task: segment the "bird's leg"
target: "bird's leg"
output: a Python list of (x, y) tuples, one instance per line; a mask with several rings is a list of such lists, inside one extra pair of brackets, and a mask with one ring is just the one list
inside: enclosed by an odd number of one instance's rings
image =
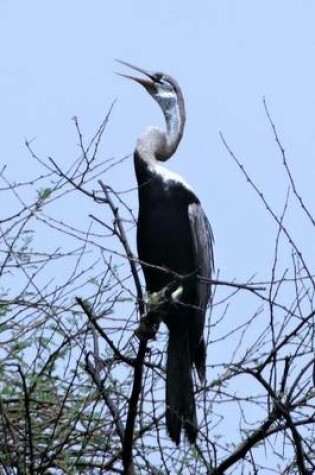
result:
[(191, 278), (196, 274), (194, 272), (184, 276), (177, 276), (167, 285), (159, 291), (148, 294), (148, 300), (147, 304), (148, 310), (145, 315), (141, 319), (138, 327), (134, 332), (137, 337), (141, 340), (155, 339), (156, 334), (163, 317), (167, 312), (170, 305), (175, 304), (179, 301), (183, 293), (183, 286), (181, 282)]

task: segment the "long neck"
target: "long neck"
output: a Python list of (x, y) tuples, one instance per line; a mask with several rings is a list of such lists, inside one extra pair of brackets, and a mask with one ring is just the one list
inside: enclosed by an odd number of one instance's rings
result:
[(166, 160), (172, 156), (175, 152), (182, 138), (184, 129), (185, 121), (185, 115), (184, 102), (182, 96), (178, 96), (176, 102), (175, 100), (171, 107), (164, 110), (163, 111), (166, 123), (165, 145), (164, 149), (158, 152), (157, 159), (162, 160)]
[(162, 108), (166, 123), (166, 133), (156, 128), (149, 128), (138, 140), (136, 149), (141, 159), (148, 163), (153, 164), (156, 160), (161, 161), (166, 161), (174, 154), (182, 138), (185, 122), (185, 111), (183, 98), (181, 93), (178, 93), (177, 98), (167, 104), (167, 107)]

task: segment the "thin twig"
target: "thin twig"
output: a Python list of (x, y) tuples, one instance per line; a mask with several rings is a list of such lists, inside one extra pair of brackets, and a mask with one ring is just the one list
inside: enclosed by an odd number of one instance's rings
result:
[(290, 169), (286, 155), (285, 150), (281, 142), (275, 125), (271, 117), (271, 115), (267, 105), (265, 97), (264, 96), (263, 101), (264, 109), (273, 132), (275, 140), (277, 144), (281, 154), (284, 167), (288, 176), (293, 192), (300, 204), (303, 210), (314, 227), (315, 227), (315, 221), (313, 217), (309, 211), (302, 198), (298, 191)]

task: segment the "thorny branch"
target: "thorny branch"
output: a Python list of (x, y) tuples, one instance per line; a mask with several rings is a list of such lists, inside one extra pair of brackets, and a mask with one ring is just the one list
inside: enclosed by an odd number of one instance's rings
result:
[[(136, 358), (134, 364), (134, 374), (131, 394), (129, 400), (125, 430), (123, 444), (123, 457), (124, 473), (127, 475), (133, 475), (135, 472), (133, 458), (133, 439), (138, 406), (142, 387), (143, 369), (144, 361), (147, 348), (147, 339), (140, 339), (139, 346)], [(134, 257), (129, 245), (121, 218), (118, 209), (111, 198), (108, 188), (100, 180), (100, 184), (105, 195), (107, 203), (111, 210), (115, 221), (114, 225), (115, 233), (119, 240), (123, 246), (130, 265), (131, 271), (137, 291), (140, 316), (144, 315), (145, 309), (141, 285), (135, 263)]]
[[(206, 322), (206, 337), (208, 349), (207, 385), (201, 389), (196, 381), (196, 397), (200, 428), (197, 446), (192, 448), (184, 443), (177, 450), (166, 437), (164, 424), (164, 355), (165, 329), (159, 325), (162, 313), (172, 302), (172, 286), (145, 302), (139, 275), (139, 261), (132, 251), (125, 222), (133, 230), (135, 226), (133, 210), (136, 206), (133, 187), (119, 194), (104, 182), (110, 183), (107, 173), (114, 167), (131, 166), (123, 160), (98, 159), (105, 156), (101, 141), (111, 111), (91, 139), (86, 140), (78, 119), (74, 119), (80, 156), (70, 165), (59, 159), (42, 160), (36, 153), (28, 140), (26, 144), (32, 159), (43, 168), (43, 173), (29, 182), (11, 183), (4, 167), (0, 174), (3, 203), (11, 202), (9, 215), (4, 207), (0, 219), (0, 272), (2, 280), (0, 295), (0, 327), (1, 349), (0, 380), (0, 473), (57, 471), (61, 473), (124, 473), (128, 474), (165, 473), (205, 473), (214, 475), (233, 473), (262, 473), (309, 474), (314, 472), (315, 442), (314, 382), (315, 378), (314, 341), (315, 305), (314, 272), (294, 240), (285, 219), (291, 206), (289, 194), (281, 215), (276, 214), (263, 193), (222, 137), (225, 146), (277, 225), (270, 278), (257, 280), (251, 277), (244, 284), (230, 277), (211, 280), (216, 292), (212, 314)], [(314, 219), (294, 181), (292, 171), (265, 102), (265, 110), (281, 155), (285, 173), (301, 211), (314, 224)], [(175, 288), (183, 277), (173, 274)], [(159, 327), (159, 337), (148, 344), (146, 339), (154, 337)], [(282, 261), (283, 254), (291, 255), (291, 261)], [(75, 196), (76, 210), (69, 204)], [(60, 208), (68, 218), (60, 219)]]

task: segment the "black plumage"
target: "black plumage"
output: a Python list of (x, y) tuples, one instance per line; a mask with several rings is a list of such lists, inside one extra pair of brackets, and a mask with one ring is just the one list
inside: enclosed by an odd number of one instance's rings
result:
[[(201, 382), (205, 380), (206, 351), (203, 333), (206, 312), (210, 297), (210, 284), (213, 268), (213, 241), (211, 229), (198, 198), (184, 180), (178, 175), (168, 171), (159, 163), (173, 156), (182, 137), (185, 120), (184, 100), (177, 82), (169, 76), (161, 73), (154, 73), (123, 63), (145, 74), (151, 80), (128, 77), (142, 84), (150, 94), (159, 104), (164, 114), (166, 122), (166, 134), (155, 128), (150, 128), (139, 138), (134, 155), (135, 170), (138, 183), (139, 211), (137, 230), (138, 255), (142, 265), (148, 293), (158, 292), (174, 281), (180, 289), (178, 300), (169, 302), (162, 316), (169, 331), (166, 376), (166, 424), (169, 435), (177, 445), (180, 441), (182, 427), (190, 443), (195, 443), (197, 432), (196, 410), (192, 378), (192, 369), (194, 364)], [(207, 281), (201, 281), (200, 277), (204, 277)]]

